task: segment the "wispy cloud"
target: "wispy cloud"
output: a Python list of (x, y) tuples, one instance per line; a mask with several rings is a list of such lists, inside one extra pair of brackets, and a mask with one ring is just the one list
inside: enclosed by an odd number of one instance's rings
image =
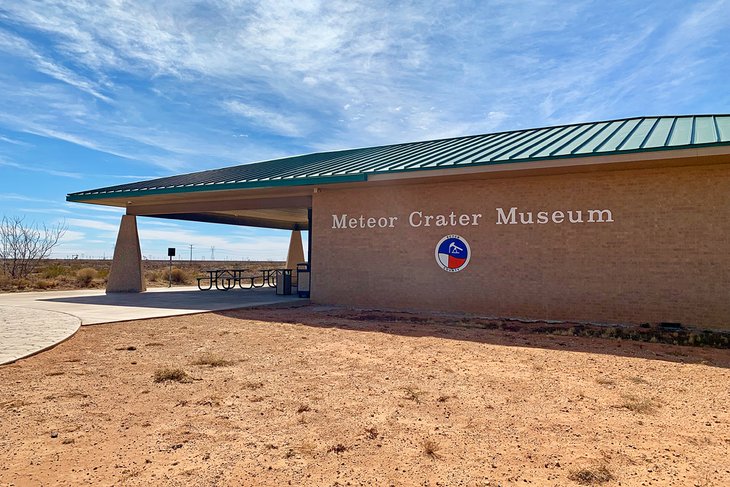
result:
[(26, 146), (31, 146), (27, 142), (21, 141), (0, 135), (0, 141), (15, 145)]
[(61, 171), (40, 166), (33, 166), (4, 160), (0, 158), (0, 166), (10, 167), (16, 169), (23, 171), (42, 173), (54, 176), (81, 179), (83, 175), (75, 172)]
[(107, 102), (111, 102), (110, 98), (104, 95), (96, 88), (92, 82), (86, 79), (70, 69), (47, 58), (39, 53), (30, 42), (22, 38), (0, 29), (0, 51), (12, 52), (15, 55), (20, 55), (29, 60), (33, 63), (37, 71), (89, 94), (96, 98)]
[(298, 120), (293, 117), (289, 117), (280, 113), (260, 108), (235, 100), (228, 100), (223, 103), (224, 108), (233, 113), (244, 117), (252, 124), (271, 130), (275, 134), (293, 137), (303, 136), (312, 121), (302, 120)]
[(94, 219), (68, 218), (64, 222), (70, 227), (74, 227), (87, 228), (95, 230), (108, 232), (112, 232), (116, 233), (118, 230), (118, 225), (110, 224), (112, 223), (102, 222)]
[(0, 193), (0, 200), (18, 201), (25, 202), (29, 202), (49, 204), (54, 204), (58, 202), (48, 199), (43, 198), (39, 198), (15, 193)]

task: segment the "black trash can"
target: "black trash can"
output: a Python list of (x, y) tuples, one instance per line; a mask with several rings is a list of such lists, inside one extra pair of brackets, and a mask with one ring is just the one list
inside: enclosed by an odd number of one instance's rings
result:
[(292, 289), (292, 269), (278, 269), (275, 271), (276, 275), (276, 295), (292, 295), (291, 287)]
[(310, 272), (309, 263), (298, 263), (297, 266), (297, 290), (299, 298), (310, 298), (310, 278), (311, 274)]

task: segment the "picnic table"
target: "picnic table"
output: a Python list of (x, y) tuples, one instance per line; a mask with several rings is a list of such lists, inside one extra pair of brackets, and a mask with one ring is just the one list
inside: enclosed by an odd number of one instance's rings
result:
[[(237, 285), (242, 289), (260, 288), (265, 286), (272, 287), (276, 287), (276, 269), (261, 269), (259, 274), (248, 274), (251, 269), (215, 269), (204, 271), (206, 277), (197, 277), (197, 285), (200, 290), (211, 290), (214, 285), (216, 289), (226, 291), (232, 289)], [(246, 288), (243, 284), (247, 284)], [(207, 281), (207, 286), (204, 285)]]

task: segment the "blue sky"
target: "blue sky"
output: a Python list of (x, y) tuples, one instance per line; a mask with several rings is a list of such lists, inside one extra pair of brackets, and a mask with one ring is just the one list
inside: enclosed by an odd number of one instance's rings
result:
[[(730, 0), (690, 1), (577, 1), (573, 2), (455, 1), (414, 2), (281, 0), (192, 2), (183, 0), (158, 1), (4, 0), (0, 5), (0, 215), (25, 215), (27, 220), (51, 224), (64, 220), (69, 230), (54, 255), (111, 256), (120, 211), (64, 202), (66, 193), (144, 179), (309, 152), (631, 116), (730, 112)], [(241, 259), (285, 258), (288, 232), (146, 219), (139, 219), (143, 255), (160, 259), (171, 245), (187, 256), (189, 243), (194, 245), (194, 258), (209, 257), (212, 245), (218, 258)]]

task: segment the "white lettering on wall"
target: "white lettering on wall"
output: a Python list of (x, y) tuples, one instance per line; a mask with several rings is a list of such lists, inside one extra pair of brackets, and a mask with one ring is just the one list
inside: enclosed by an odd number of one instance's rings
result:
[(332, 228), (334, 229), (341, 228), (345, 228), (345, 223), (347, 215), (343, 213), (343, 216), (342, 214), (339, 220), (337, 216), (338, 215), (332, 215), (333, 219), (333, 223)]
[[(607, 209), (536, 211), (522, 211), (517, 207), (510, 207), (508, 211), (501, 207), (496, 207), (496, 225), (530, 225), (537, 224), (542, 225), (550, 223), (558, 224), (567, 223), (573, 224), (582, 223), (610, 223), (614, 222), (612, 211)], [(416, 210), (409, 213), (407, 220), (409, 226), (414, 228), (429, 227), (457, 227), (478, 226), (483, 215), (479, 213), (464, 213), (460, 214), (453, 211), (443, 214), (425, 214), (420, 210)], [(371, 216), (361, 215), (354, 217), (347, 214), (332, 214), (332, 229), (358, 229), (395, 228), (399, 219), (397, 216)], [(584, 220), (584, 213), (588, 218)]]
[(348, 228), (352, 229), (361, 228), (394, 228), (398, 218), (397, 216), (367, 217), (363, 215), (348, 218), (347, 214), (338, 215), (334, 214), (332, 216), (333, 220), (332, 229), (344, 229)]
[(508, 215), (505, 215), (503, 208), (497, 208), (497, 220), (496, 224), (515, 224), (517, 223), (515, 215), (517, 208), (513, 206), (510, 210)]
[[(594, 216), (598, 215), (598, 222), (613, 222), (612, 213), (611, 211), (606, 209), (607, 210), (588, 210), (589, 216), (588, 222), (594, 222)], [(605, 215), (608, 217), (604, 220), (603, 215)]]
[[(557, 224), (569, 222), (573, 224), (576, 223), (584, 223), (582, 210), (556, 210), (551, 212), (543, 211), (538, 211), (536, 215), (536, 223), (541, 224), (546, 224), (550, 222)], [(533, 211), (518, 211), (518, 207), (511, 207), (507, 214), (503, 208), (498, 207), (496, 210), (497, 215), (496, 224), (516, 224), (520, 223), (526, 225), (533, 224)], [(606, 209), (600, 210), (591, 209), (587, 211), (589, 217), (587, 223), (607, 223), (614, 222), (611, 210)]]

